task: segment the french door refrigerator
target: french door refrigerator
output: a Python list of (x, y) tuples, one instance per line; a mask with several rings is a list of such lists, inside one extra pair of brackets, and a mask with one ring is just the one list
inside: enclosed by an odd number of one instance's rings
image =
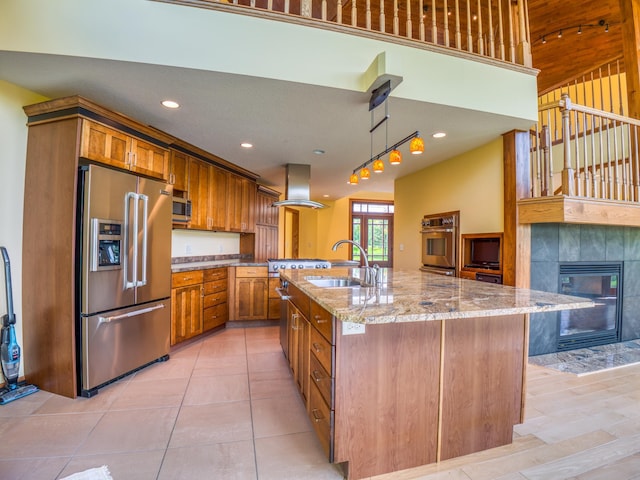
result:
[(168, 359), (170, 334), (171, 193), (164, 183), (95, 165), (80, 166), (78, 190), (78, 241), (80, 262), (77, 267), (78, 301), (78, 324), (76, 341), (79, 370), (79, 393), (86, 398), (95, 395), (100, 387), (154, 361)]

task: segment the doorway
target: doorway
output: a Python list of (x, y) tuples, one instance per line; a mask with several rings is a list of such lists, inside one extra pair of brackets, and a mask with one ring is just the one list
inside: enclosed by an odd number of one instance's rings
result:
[[(393, 228), (394, 206), (393, 202), (368, 200), (350, 200), (350, 238), (361, 245), (366, 250), (368, 260), (370, 265), (376, 264), (381, 267), (393, 267)], [(351, 251), (351, 259), (359, 261), (362, 266), (364, 262), (359, 251), (355, 246)]]
[(292, 208), (285, 207), (284, 212), (284, 258), (299, 258), (299, 211)]

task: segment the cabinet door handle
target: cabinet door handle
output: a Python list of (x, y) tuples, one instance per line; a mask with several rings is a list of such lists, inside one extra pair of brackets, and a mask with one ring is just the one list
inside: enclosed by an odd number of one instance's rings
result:
[(299, 328), (297, 324), (299, 322), (297, 322), (299, 315), (297, 314), (292, 314), (291, 317), (292, 327), (291, 325), (292, 330), (298, 330)]
[(316, 322), (317, 323), (319, 324), (326, 323), (329, 321), (326, 319), (322, 319), (322, 317), (318, 315), (315, 315), (314, 318)]
[(205, 296), (204, 291), (204, 287), (201, 287), (201, 297), (204, 297)]
[(312, 345), (316, 353), (319, 353), (324, 350), (323, 349), (321, 345), (316, 342), (315, 341)]
[(317, 370), (314, 370), (312, 373), (313, 377), (316, 382), (320, 382), (321, 381), (325, 378), (323, 374)]
[(325, 417), (322, 414), (318, 409), (313, 409), (312, 412), (313, 417), (315, 422), (319, 422), (323, 420), (324, 420)]

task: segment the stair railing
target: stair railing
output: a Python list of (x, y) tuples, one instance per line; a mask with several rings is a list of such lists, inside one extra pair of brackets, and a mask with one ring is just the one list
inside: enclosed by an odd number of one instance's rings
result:
[(573, 103), (566, 93), (560, 99), (539, 106), (539, 122), (531, 132), (531, 197), (561, 195), (629, 202), (640, 202), (640, 160), (638, 140), (640, 120)]

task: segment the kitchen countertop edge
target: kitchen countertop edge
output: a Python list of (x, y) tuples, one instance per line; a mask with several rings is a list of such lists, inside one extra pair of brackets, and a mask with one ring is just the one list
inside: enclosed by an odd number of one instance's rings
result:
[[(454, 277), (448, 277), (422, 272), (398, 272), (403, 279), (396, 281), (389, 270), (389, 281), (380, 287), (336, 288), (317, 287), (304, 278), (310, 276), (325, 277), (329, 278), (342, 276), (357, 277), (357, 269), (337, 268), (322, 275), (310, 275), (310, 271), (282, 271), (281, 275), (340, 321), (354, 323), (377, 324), (448, 320), (480, 317), (513, 315), (548, 312), (593, 307), (593, 302), (584, 298), (481, 282)], [(430, 288), (434, 291), (432, 295), (425, 293)], [(379, 303), (381, 297), (390, 303)], [(408, 279), (413, 285), (402, 285), (402, 281), (408, 284)], [(354, 300), (363, 303), (355, 305)], [(450, 295), (454, 290), (458, 295)]]

